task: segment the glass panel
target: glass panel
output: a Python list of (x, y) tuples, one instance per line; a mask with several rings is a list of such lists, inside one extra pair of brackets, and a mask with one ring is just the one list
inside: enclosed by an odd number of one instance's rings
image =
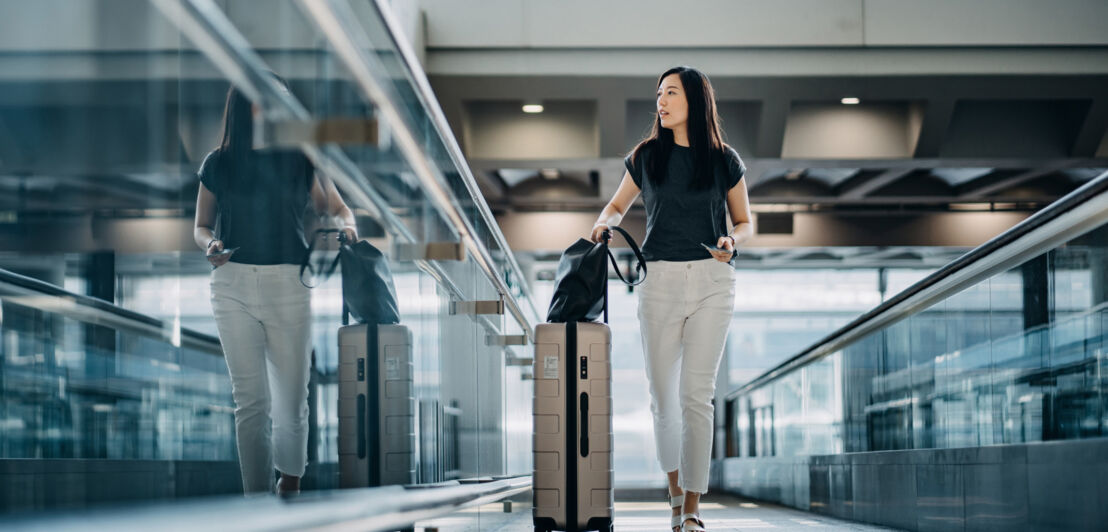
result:
[(940, 303), (914, 316), (909, 319), (911, 353), (910, 351), (911, 391), (911, 439), (914, 448), (930, 448), (935, 446), (933, 399), (938, 378), (936, 371), (937, 361), (946, 351), (946, 329), (943, 320), (944, 303)]
[(865, 337), (861, 340), (845, 348), (842, 352), (844, 369), (842, 374), (845, 397), (846, 452), (858, 452), (871, 450), (870, 425), (867, 409), (874, 395), (879, 377), (879, 362), (884, 356), (885, 344), (883, 331), (878, 331)]
[[(843, 350), (814, 361), (746, 393), (730, 399), (727, 433), (737, 444), (728, 447), (729, 456), (768, 456), (761, 436), (776, 428), (779, 453), (817, 454), (905, 449), (974, 447), (1055, 439), (1072, 439), (1104, 436), (1106, 428), (1105, 363), (1108, 298), (1108, 226), (1102, 226), (1014, 267), (986, 279), (847, 345)], [(798, 427), (794, 417), (798, 400), (794, 388), (801, 382), (804, 423)], [(842, 448), (836, 448), (836, 429), (841, 408)]]
[(1099, 412), (1100, 398), (1095, 375), (1096, 362), (1086, 344), (1087, 339), (1095, 338), (1089, 328), (1089, 310), (1092, 306), (1092, 286), (1089, 241), (1076, 241), (1051, 253), (1051, 300), (1053, 304), (1053, 323), (1051, 329), (1049, 364), (1053, 383), (1051, 412), (1053, 424), (1051, 434), (1052, 439), (1073, 439), (1100, 436)]
[(879, 363), (879, 376), (874, 378), (871, 403), (866, 408), (871, 438), (870, 450), (896, 450), (910, 447), (911, 406), (910, 397), (911, 374), (909, 366), (910, 338), (910, 320), (903, 320), (886, 329), (884, 336), (885, 349)]
[(164, 339), (88, 325), (69, 318), (20, 304), (20, 296), (0, 296), (3, 320), (0, 347), (0, 410), (4, 417), (4, 430), (0, 431), (0, 459), (38, 459), (49, 458), (177, 460), (234, 460), (232, 405), (225, 365), (214, 340), (206, 350), (174, 345)]
[(756, 270), (740, 269), (737, 278), (740, 296), (727, 340), (728, 379), (732, 387), (745, 384), (765, 371), (789, 358), (857, 317), (880, 302), (877, 269), (834, 270), (830, 269), (774, 270)]
[(802, 372), (804, 387), (802, 398), (804, 405), (804, 427), (805, 445), (799, 455), (816, 455), (842, 452), (842, 397), (840, 388), (841, 355), (836, 353), (804, 368)]

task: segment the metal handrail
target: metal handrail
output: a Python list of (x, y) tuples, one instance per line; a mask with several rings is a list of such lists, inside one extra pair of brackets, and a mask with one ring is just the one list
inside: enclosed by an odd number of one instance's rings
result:
[(116, 330), (134, 333), (161, 340), (178, 347), (185, 347), (218, 356), (223, 357), (222, 347), (218, 338), (123, 308), (103, 300), (70, 292), (50, 283), (17, 274), (0, 268), (0, 298), (18, 305), (70, 318), (84, 323), (109, 327)]
[[(451, 223), (483, 272), (494, 285), (529, 339), (533, 339), (533, 331), (528, 318), (512, 294), (505, 281), (497, 271), (486, 247), (478, 241), (474, 228), (451, 193), (446, 179), (439, 168), (431, 164), (410, 124), (404, 121), (393, 97), (373, 72), (385, 71), (379, 60), (368, 51), (373, 48), (349, 3), (344, 0), (300, 0), (299, 4), (321, 31), (369, 101), (373, 103), (391, 126), (393, 136), (412, 169), (438, 208)], [(405, 43), (395, 38), (396, 30), (386, 8), (377, 3), (376, 8), (415, 83), (414, 87), (423, 105), (429, 112), (441, 139), (445, 139), (448, 151), (483, 219), (506, 256), (510, 266), (522, 278), (521, 272), (482, 196), (454, 138), (444, 126), (441, 110), (430, 94), (425, 78), (420, 78), (421, 69), (417, 68)], [(524, 284), (522, 288), (529, 304), (534, 302)], [(538, 315), (532, 304), (531, 313), (536, 319)]]
[[(261, 106), (264, 114), (269, 118), (277, 120), (288, 119), (305, 120), (311, 116), (299, 101), (268, 74), (265, 63), (217, 5), (210, 0), (152, 0), (155, 5), (186, 35), (247, 98)], [(384, 199), (369, 185), (369, 181), (343, 151), (336, 147), (304, 143), (299, 146), (319, 171), (337, 183), (350, 195), (355, 203), (374, 212), (384, 227), (402, 241), (416, 243), (417, 239), (400, 219), (391, 210)], [(488, 258), (488, 252), (476, 239), (463, 239), (472, 254), (479, 258), (478, 264), (494, 284), (528, 338), (533, 338), (532, 326)], [(432, 261), (417, 260), (417, 266), (428, 273), (456, 299), (464, 300), (465, 296), (439, 265)], [(500, 333), (495, 324), (487, 318), (479, 317), (477, 321), (494, 334)], [(454, 224), (454, 229), (458, 231), (458, 222), (447, 213), (442, 214)], [(430, 192), (441, 193), (444, 189), (432, 187)]]
[(762, 386), (813, 362), (838, 351), (871, 333), (919, 311), (983, 280), (1020, 264), (1030, 258), (1054, 248), (1059, 243), (1080, 235), (1108, 222), (1108, 172), (1104, 172), (1089, 182), (980, 246), (972, 250), (794, 356), (728, 393), (725, 400), (730, 400)]
[(445, 144), (447, 151), (454, 163), (465, 186), (473, 198), (483, 220), (493, 230), (492, 235), (498, 246), (505, 254), (511, 270), (520, 276), (520, 288), (536, 321), (541, 321), (538, 311), (533, 305), (534, 299), (529, 287), (522, 275), (522, 269), (512, 253), (502, 232), (498, 230), (498, 225), (480, 189), (469, 165), (437, 99), (423, 69), (418, 67), (419, 63), (415, 51), (406, 40), (397, 38), (399, 25), (393, 18), (390, 11), (382, 0), (375, 0), (375, 4), (392, 40), (410, 74), (415, 90), (415, 94), (429, 113), (432, 124)]
[(153, 529), (163, 532), (232, 529), (245, 532), (262, 531), (314, 531), (337, 530), (384, 531), (410, 528), (416, 523), (456, 512), (465, 508), (491, 503), (530, 490), (532, 482), (530, 475), (466, 483), (455, 481), (409, 487), (393, 486), (303, 493), (295, 498), (225, 496), (202, 499), (76, 511), (0, 519), (0, 525), (7, 532), (46, 531), (56, 532), (81, 531), (146, 532)]

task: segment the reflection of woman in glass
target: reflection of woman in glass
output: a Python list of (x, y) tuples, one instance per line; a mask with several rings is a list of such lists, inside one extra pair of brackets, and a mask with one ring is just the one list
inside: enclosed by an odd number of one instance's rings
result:
[(351, 243), (357, 238), (353, 216), (329, 180), (315, 177), (310, 161), (298, 151), (252, 149), (253, 117), (258, 111), (242, 93), (232, 87), (226, 99), (222, 144), (206, 157), (199, 172), (200, 182), (193, 239), (205, 250), (214, 269), (211, 279), (211, 301), (232, 383), (237, 444), (245, 493), (273, 491), (274, 467), (282, 474), (276, 486), (278, 494), (297, 493), (307, 462), (308, 408), (307, 399), (310, 358), (310, 292), (299, 280), (299, 265), (308, 253), (303, 223), (307, 207), (339, 218)]
[[(625, 160), (627, 170), (614, 197), (604, 209), (591, 233), (595, 242), (610, 225), (617, 225), (639, 194), (643, 194), (647, 217), (647, 233), (641, 250), (650, 264), (649, 273), (641, 289), (638, 312), (652, 400), (651, 404), (659, 463), (668, 477), (673, 513), (672, 528), (684, 531), (701, 531), (705, 525), (699, 516), (699, 498), (707, 490), (713, 427), (715, 385), (735, 299), (733, 259), (735, 247), (753, 236), (747, 193), (742, 178), (746, 170), (738, 154), (722, 141), (713, 90), (706, 76), (693, 68), (679, 67), (668, 70), (659, 79), (657, 89), (657, 115), (651, 136), (639, 144)], [(725, 217), (729, 212), (734, 228), (729, 234)]]

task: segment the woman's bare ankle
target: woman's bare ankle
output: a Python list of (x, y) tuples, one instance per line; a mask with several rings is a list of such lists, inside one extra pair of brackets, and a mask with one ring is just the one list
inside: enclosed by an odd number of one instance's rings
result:
[(681, 496), (684, 492), (678, 485), (679, 478), (678, 471), (666, 472), (668, 484), (668, 492), (672, 497)]
[(692, 492), (687, 492), (684, 500), (683, 511), (686, 514), (699, 514), (699, 507), (700, 493)]

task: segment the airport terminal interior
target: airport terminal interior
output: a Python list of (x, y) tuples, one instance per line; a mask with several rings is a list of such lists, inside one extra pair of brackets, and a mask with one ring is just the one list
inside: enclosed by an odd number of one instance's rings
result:
[[(543, 506), (599, 504), (610, 512), (600, 530), (668, 531), (671, 509), (657, 443), (639, 313), (642, 285), (628, 286), (615, 274), (642, 281), (633, 249), (615, 236), (607, 285), (608, 354), (594, 357), (593, 411), (569, 392), (560, 425), (537, 409), (562, 376), (541, 342), (565, 250), (590, 232), (626, 175), (625, 157), (658, 126), (659, 75), (675, 66), (693, 66), (711, 79), (724, 141), (742, 158), (753, 231), (731, 262), (734, 303), (711, 402), (709, 488), (698, 508), (706, 530), (1102, 531), (1108, 521), (1108, 31), (1108, 3), (1096, 0), (686, 0), (0, 0), (0, 530), (212, 530), (548, 531)], [(229, 236), (300, 251), (295, 260), (255, 261), (216, 254)], [(229, 353), (233, 344), (265, 352), (254, 396)], [(307, 400), (290, 399), (276, 351), (297, 351)], [(592, 443), (584, 468), (608, 474), (604, 487), (558, 470)], [(638, 199), (619, 224), (641, 244), (647, 232), (647, 210)], [(265, 190), (251, 189), (226, 168), (259, 159)], [(372, 298), (351, 288), (358, 274), (382, 287)], [(236, 327), (233, 304), (265, 316)], [(258, 197), (282, 198), (250, 212), (232, 210)], [(567, 427), (584, 431), (556, 441), (570, 449), (543, 451)], [(553, 478), (579, 484), (569, 495), (546, 484)], [(273, 454), (251, 477), (256, 451)], [(352, 363), (355, 340), (370, 353)]]

